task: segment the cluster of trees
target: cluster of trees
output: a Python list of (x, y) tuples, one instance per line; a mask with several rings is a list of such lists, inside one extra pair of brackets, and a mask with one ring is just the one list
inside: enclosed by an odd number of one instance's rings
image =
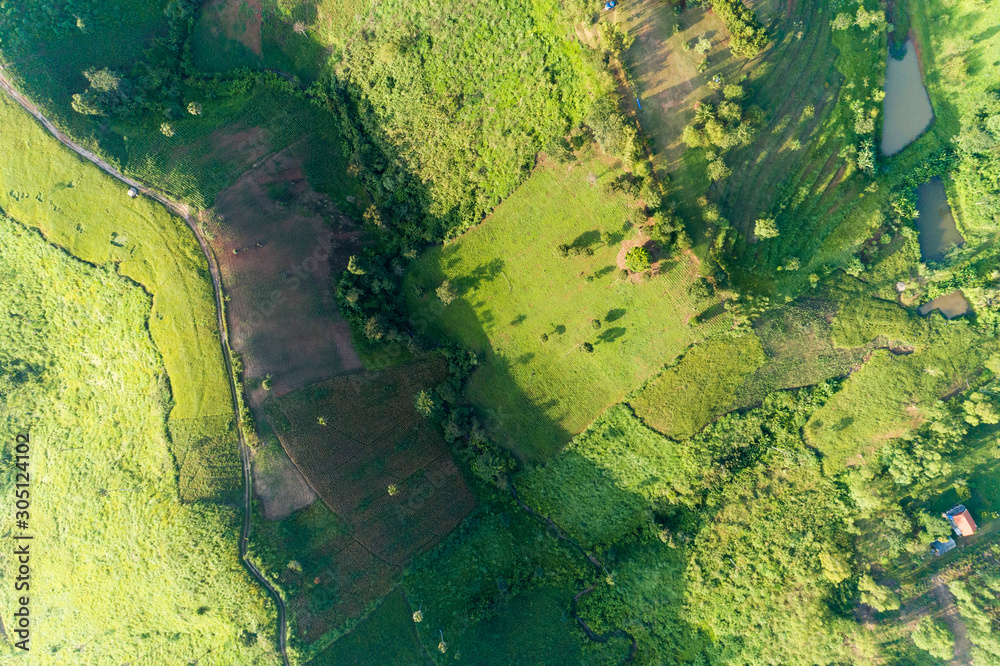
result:
[(978, 195), (973, 205), (962, 208), (972, 219), (974, 226), (986, 229), (995, 229), (1000, 223), (1000, 91), (991, 91), (978, 94), (969, 109), (962, 117), (962, 128), (954, 141), (961, 158), (958, 168), (958, 177), (965, 181), (968, 190)]
[[(86, 115), (126, 117), (146, 112), (161, 112), (169, 119), (182, 117), (186, 113), (200, 115), (201, 105), (190, 101), (186, 105), (181, 96), (185, 77), (191, 73), (187, 43), (199, 4), (198, 0), (170, 0), (165, 9), (170, 27), (166, 36), (156, 38), (144, 54), (145, 58), (135, 64), (127, 75), (107, 68), (91, 68), (82, 72), (89, 85), (85, 90), (72, 96), (72, 107), (76, 112)], [(160, 130), (168, 137), (173, 135), (173, 128), (168, 124)]]
[(510, 452), (492, 442), (470, 407), (466, 406), (463, 399), (464, 384), (479, 364), (476, 353), (457, 345), (446, 345), (440, 349), (448, 361), (448, 376), (442, 383), (430, 390), (423, 390), (415, 396), (415, 407), (423, 415), (441, 425), (445, 439), (479, 479), (488, 485), (506, 487), (507, 477), (517, 466), (516, 460)]
[(17, 47), (24, 41), (54, 38), (75, 31), (84, 31), (97, 25), (111, 22), (120, 17), (121, 8), (114, 3), (97, 0), (0, 0), (0, 47)]
[(741, 0), (711, 0), (711, 6), (714, 13), (721, 18), (730, 34), (730, 48), (733, 54), (741, 57), (748, 58), (754, 57), (766, 46), (768, 39), (766, 31), (757, 20), (752, 10), (747, 7)]
[(530, 1), (508, 0), (476, 6), (474, 10), (455, 0), (431, 7), (408, 4), (384, 12), (347, 46), (333, 76), (326, 80), (327, 93), (340, 116), (355, 170), (368, 188), (386, 226), (397, 230), (413, 243), (434, 241), (460, 232), (480, 220), (522, 181), (533, 165), (536, 153), (584, 119), (597, 88), (598, 54), (570, 46), (564, 33), (547, 24), (538, 24)]
[(976, 664), (993, 664), (1000, 663), (1000, 628), (996, 618), (1000, 617), (1000, 572), (997, 568), (997, 558), (1000, 554), (1000, 547), (993, 545), (988, 552), (990, 562), (981, 564), (964, 580), (955, 580), (949, 584), (949, 589), (954, 596), (967, 631), (967, 635), (973, 646), (972, 655)]
[[(689, 147), (714, 148), (725, 151), (735, 146), (747, 146), (753, 141), (757, 127), (763, 118), (763, 111), (757, 107), (743, 108), (742, 101), (745, 97), (745, 91), (740, 84), (727, 84), (721, 88), (722, 98), (715, 104), (707, 100), (700, 101), (696, 107), (694, 121), (683, 129), (682, 138)], [(720, 156), (713, 150), (709, 150), (707, 154), (709, 161), (709, 177), (716, 182), (729, 176), (730, 170)]]

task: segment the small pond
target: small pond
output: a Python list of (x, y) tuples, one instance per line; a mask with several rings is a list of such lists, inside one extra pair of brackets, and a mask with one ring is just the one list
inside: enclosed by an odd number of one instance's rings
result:
[(892, 155), (900, 151), (924, 132), (934, 117), (929, 97), (922, 81), (916, 50), (911, 40), (906, 40), (904, 59), (898, 60), (890, 54), (887, 59), (887, 65), (885, 85), (884, 114), (881, 144), (881, 150), (884, 155)]
[(944, 185), (940, 178), (935, 177), (921, 185), (917, 192), (917, 208), (920, 214), (915, 221), (918, 230), (921, 255), (924, 261), (940, 261), (952, 246), (960, 246), (964, 244), (964, 238), (958, 230), (948, 202)]
[(919, 314), (926, 315), (935, 310), (939, 310), (945, 317), (949, 319), (966, 314), (970, 310), (971, 306), (960, 290), (956, 290), (947, 294), (938, 297), (920, 306), (918, 310)]

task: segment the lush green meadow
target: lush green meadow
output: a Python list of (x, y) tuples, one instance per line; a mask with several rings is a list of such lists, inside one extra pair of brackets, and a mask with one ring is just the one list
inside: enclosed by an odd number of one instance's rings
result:
[[(237, 547), (239, 512), (213, 503), (183, 503), (179, 489), (166, 426), (172, 388), (148, 326), (156, 316), (153, 296), (110, 266), (90, 266), (50, 245), (34, 230), (0, 217), (0, 273), (4, 286), (2, 301), (6, 315), (0, 324), (0, 397), (4, 469), (1, 489), (12, 498), (15, 489), (14, 435), (31, 430), (29, 531), (32, 551), (30, 601), (33, 634), (30, 654), (16, 651), (5, 641), (0, 648), (12, 663), (52, 664), (136, 661), (144, 658), (165, 664), (204, 658), (214, 663), (275, 663), (273, 608), (240, 562)], [(8, 619), (15, 606), (13, 585), (5, 585), (0, 595)], [(13, 560), (6, 557), (0, 567), (4, 581), (14, 580)], [(1, 519), (0, 529), (9, 534), (14, 527), (12, 511)]]
[(649, 429), (623, 404), (612, 406), (546, 465), (538, 467), (519, 478), (519, 488), (526, 502), (536, 507), (585, 547), (608, 547), (641, 530), (648, 522), (649, 507), (664, 513), (672, 505), (688, 501), (704, 471), (699, 469), (697, 453), (693, 455), (688, 446), (667, 439)]
[[(549, 163), (537, 169), (529, 180), (481, 225), (450, 244), (427, 251), (412, 268), (407, 280), (407, 296), (416, 319), (433, 339), (456, 339), (480, 354), (480, 368), (471, 380), (468, 397), (488, 415), (493, 436), (523, 457), (539, 459), (551, 455), (599, 414), (681, 352), (690, 342), (729, 325), (726, 314), (710, 318), (701, 326), (687, 327), (687, 319), (710, 306), (691, 297), (686, 290), (695, 274), (694, 260), (684, 253), (661, 263), (659, 276), (621, 280), (616, 262), (621, 242), (633, 236), (634, 203), (622, 194), (609, 194), (604, 187), (622, 173), (592, 155), (570, 164)], [(458, 289), (459, 299), (445, 307), (434, 292), (446, 278)], [(588, 250), (579, 256), (560, 257), (555, 248), (563, 243)], [(593, 344), (593, 353), (583, 351), (582, 342)]]
[(749, 334), (739, 337), (718, 337), (690, 349), (676, 365), (666, 370), (635, 396), (627, 400), (644, 423), (658, 431), (678, 440), (690, 438), (717, 416), (756, 398), (751, 391), (743, 390), (748, 379), (768, 361), (757, 335)]
[(835, 341), (846, 346), (861, 346), (880, 337), (896, 347), (876, 351), (866, 363), (846, 381), (842, 390), (823, 408), (817, 411), (806, 428), (806, 440), (822, 453), (824, 468), (830, 475), (842, 470), (844, 465), (864, 464), (886, 441), (905, 436), (930, 417), (929, 413), (939, 400), (965, 390), (981, 371), (983, 362), (997, 350), (996, 340), (986, 338), (969, 320), (947, 321), (937, 313), (925, 318), (918, 317), (898, 306), (866, 295), (858, 283), (844, 281), (841, 290), (833, 290), (843, 300), (832, 328)]
[(125, 186), (70, 152), (7, 96), (0, 97), (0, 115), (4, 128), (0, 135), (0, 149), (6, 157), (0, 165), (0, 208), (20, 223), (40, 229), (47, 239), (85, 261), (98, 265), (115, 264), (119, 273), (143, 286), (153, 297), (149, 329), (171, 380), (173, 407), (169, 413), (173, 420), (194, 419), (231, 413), (231, 401), (222, 356), (207, 262), (193, 234), (182, 220), (171, 215), (160, 205), (144, 197), (128, 198)]

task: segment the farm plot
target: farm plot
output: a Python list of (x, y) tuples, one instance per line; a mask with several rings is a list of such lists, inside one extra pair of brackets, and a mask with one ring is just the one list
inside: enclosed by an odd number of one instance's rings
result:
[[(414, 397), (419, 391), (435, 387), (446, 375), (444, 359), (434, 356), (379, 372), (344, 375), (293, 391), (264, 405), (284, 448), (316, 492), (345, 525), (345, 534), (324, 576), (332, 577), (335, 592), (330, 604), (340, 618), (357, 617), (367, 605), (386, 592), (412, 556), (433, 546), (452, 530), (476, 504), (439, 433), (414, 408)], [(309, 628), (307, 635), (318, 637), (325, 627)]]
[[(65, 149), (5, 95), (0, 95), (0, 155), (0, 209), (27, 226), (37, 227), (48, 240), (93, 265), (115, 265), (117, 272), (143, 286), (153, 297), (148, 329), (167, 370), (173, 405), (169, 412), (172, 453), (180, 464), (185, 498), (204, 498), (239, 488), (243, 477), (236, 464), (236, 443), (231, 429), (232, 404), (218, 337), (215, 310), (207, 263), (195, 239), (186, 224), (146, 198), (129, 199), (122, 185)], [(211, 459), (212, 471), (204, 466)]]
[[(351, 341), (350, 328), (337, 309), (331, 286), (331, 274), (345, 269), (349, 255), (360, 247), (360, 229), (326, 197), (315, 192), (306, 178), (301, 161), (292, 147), (265, 159), (217, 197), (214, 214), (207, 222), (230, 300), (227, 310), (233, 348), (242, 355), (250, 402), (257, 407), (272, 389), (278, 396), (300, 386), (362, 367)], [(269, 388), (262, 385), (270, 377)]]
[[(470, 379), (469, 396), (485, 415), (494, 438), (523, 457), (541, 460), (551, 455), (604, 410), (682, 351), (690, 342), (729, 326), (729, 315), (707, 316), (704, 325), (688, 327), (688, 319), (718, 301), (698, 302), (686, 290), (697, 273), (697, 260), (687, 252), (660, 262), (657, 276), (636, 281), (620, 279), (615, 261), (637, 211), (627, 196), (610, 193), (606, 185), (622, 173), (590, 155), (568, 165), (545, 163), (482, 224), (453, 243), (426, 252), (413, 267), (407, 279), (407, 297), (415, 320), (431, 337), (456, 339), (480, 353), (480, 367)], [(446, 278), (458, 292), (458, 299), (446, 307), (434, 294)], [(563, 243), (579, 249), (579, 254), (561, 257), (556, 248)]]
[(982, 336), (967, 320), (948, 322), (936, 313), (924, 319), (909, 315), (901, 308), (851, 291), (851, 283), (844, 282), (841, 297), (849, 299), (832, 325), (837, 338), (852, 343), (879, 337), (893, 341), (893, 347), (875, 351), (860, 370), (851, 374), (840, 391), (812, 415), (804, 430), (806, 441), (821, 452), (825, 473), (834, 474), (849, 466), (862, 465), (886, 442), (907, 434), (926, 420), (929, 412), (939, 400), (963, 390), (979, 371), (985, 358), (996, 351), (996, 343)]

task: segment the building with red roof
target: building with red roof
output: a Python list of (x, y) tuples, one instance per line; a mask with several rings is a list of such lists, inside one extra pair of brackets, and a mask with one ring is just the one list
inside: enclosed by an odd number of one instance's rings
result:
[(969, 536), (975, 533), (977, 529), (976, 524), (971, 515), (964, 505), (958, 505), (942, 515), (947, 519), (958, 536)]

